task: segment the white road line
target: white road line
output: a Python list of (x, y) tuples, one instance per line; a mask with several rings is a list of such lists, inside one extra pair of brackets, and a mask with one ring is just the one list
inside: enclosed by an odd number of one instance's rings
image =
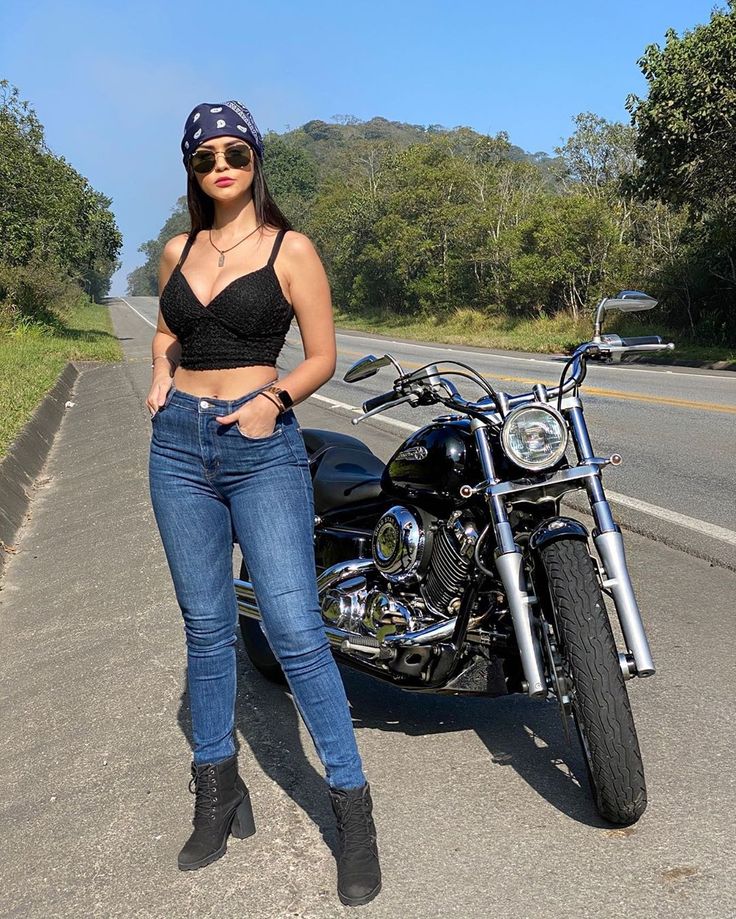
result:
[[(612, 501), (635, 510), (694, 531), (704, 535), (727, 543), (736, 546), (736, 532), (726, 528), (615, 492), (606, 489), (607, 497)], [(363, 409), (319, 395), (313, 394), (310, 398), (327, 403), (333, 407), (339, 407), (361, 415)], [(380, 414), (380, 421), (403, 430), (416, 431), (420, 427)]]
[[(438, 351), (446, 354), (448, 349), (438, 346), (430, 346), (413, 342), (401, 342), (394, 340), (376, 339), (369, 336), (349, 336), (337, 333), (346, 339), (363, 340), (375, 343), (385, 342), (391, 344), (425, 350)], [(528, 362), (539, 364), (546, 364), (560, 370), (561, 362), (540, 358), (523, 358), (500, 354), (489, 351), (485, 356), (497, 360)], [(678, 375), (677, 371), (668, 370), (662, 371), (628, 367), (625, 372), (652, 373), (662, 373)], [(150, 321), (137, 310), (123, 297), (117, 297), (151, 326), (155, 328), (157, 324)], [(452, 353), (462, 354), (471, 357), (482, 352), (464, 350), (456, 346), (449, 349)], [(697, 374), (698, 379), (717, 379), (722, 381), (729, 378), (719, 375)]]
[(610, 500), (625, 506), (689, 529), (730, 544), (736, 546), (736, 532), (705, 521), (675, 512), (631, 497), (607, 490), (606, 494)]
[(152, 327), (155, 328), (158, 326), (137, 310), (123, 297), (116, 298), (120, 300), (124, 303), (134, 312), (147, 323)]
[[(363, 409), (317, 394), (312, 394), (310, 398), (327, 403), (332, 407), (337, 407), (346, 409), (357, 414), (363, 414)], [(412, 432), (419, 429), (418, 427), (405, 422), (382, 415), (381, 422)]]

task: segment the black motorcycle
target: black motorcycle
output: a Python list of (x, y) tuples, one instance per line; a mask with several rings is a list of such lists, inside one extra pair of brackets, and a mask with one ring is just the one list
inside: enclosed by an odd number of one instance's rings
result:
[[(564, 366), (558, 387), (536, 384), (530, 392), (514, 396), (495, 389), (469, 365), (453, 360), (434, 362), (407, 374), (391, 355), (363, 357), (343, 377), (348, 382), (362, 380), (391, 364), (397, 375), (391, 390), (366, 401), (354, 423), (398, 405), (425, 406), (440, 404), (451, 410), (412, 433), (385, 464), (358, 438), (326, 430), (304, 428), (315, 495), (315, 551), (317, 580), (326, 634), (338, 661), (407, 690), (496, 696), (519, 692), (535, 698), (557, 700), (568, 739), (570, 718), (579, 737), (597, 809), (604, 819), (621, 826), (638, 821), (647, 804), (643, 765), (625, 681), (654, 674), (655, 669), (626, 564), (623, 541), (602, 486), (602, 467), (620, 464), (621, 456), (597, 457), (591, 445), (579, 392), (590, 356), (611, 361), (622, 353), (673, 348), (658, 337), (606, 340), (600, 333), (605, 311), (649, 309), (657, 302), (641, 292), (625, 291), (599, 304), (593, 340), (580, 345)], [(254, 592), (244, 565), (235, 583), (244, 645), (254, 666), (271, 680), (285, 680), (262, 630)], [(560, 514), (560, 497), (576, 488), (587, 492), (594, 524), (592, 535), (581, 521)], [(453, 375), (474, 381), (485, 393), (478, 401), (465, 401), (448, 377)], [(617, 650), (603, 595), (613, 599), (626, 649)], [(463, 368), (440, 372), (439, 364)]]

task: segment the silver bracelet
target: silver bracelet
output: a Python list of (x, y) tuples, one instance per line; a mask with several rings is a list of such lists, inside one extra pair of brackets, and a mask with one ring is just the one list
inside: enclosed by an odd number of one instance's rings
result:
[(155, 360), (160, 358), (164, 358), (169, 362), (171, 366), (173, 371), (175, 371), (177, 366), (173, 361), (173, 360), (166, 355), (162, 354), (160, 355), (156, 355), (153, 359), (151, 366), (153, 369), (155, 366)]

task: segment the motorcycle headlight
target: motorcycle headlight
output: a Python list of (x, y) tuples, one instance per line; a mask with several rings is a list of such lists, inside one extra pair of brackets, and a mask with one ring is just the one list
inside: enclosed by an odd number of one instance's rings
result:
[(501, 431), (501, 443), (506, 454), (513, 463), (525, 469), (540, 471), (555, 465), (565, 453), (568, 435), (565, 421), (557, 410), (546, 404), (519, 406), (508, 414)]

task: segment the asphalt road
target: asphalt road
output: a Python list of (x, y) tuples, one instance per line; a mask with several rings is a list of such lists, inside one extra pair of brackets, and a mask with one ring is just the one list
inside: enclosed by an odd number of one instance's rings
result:
[[(0, 850), (4, 871), (0, 915), (18, 917), (307, 917), (317, 919), (346, 915), (334, 894), (333, 825), (318, 757), (288, 693), (260, 679), (241, 652), (237, 717), (241, 769), (252, 791), (258, 831), (250, 840), (231, 842), (226, 857), (203, 871), (184, 874), (176, 870), (176, 853), (188, 833), (192, 801), (186, 790), (189, 756), (184, 643), (179, 612), (149, 502), (146, 468), (150, 423), (144, 400), (148, 390), (151, 328), (142, 318), (155, 302), (111, 303), (114, 327), (125, 349), (125, 362), (91, 369), (81, 376), (0, 591), (3, 650), (0, 720), (5, 752), (0, 761)], [(535, 919), (664, 915), (676, 919), (732, 919), (736, 914), (733, 754), (736, 742), (732, 703), (736, 690), (733, 602), (736, 573), (630, 531), (625, 535), (631, 570), (658, 668), (654, 678), (628, 684), (646, 769), (650, 807), (635, 827), (617, 830), (599, 821), (585, 785), (583, 760), (576, 746), (567, 747), (554, 705), (517, 697), (495, 700), (411, 695), (342, 669), (365, 769), (373, 788), (384, 879), (381, 895), (360, 912), (367, 917)], [(311, 398), (295, 409), (302, 425), (356, 432), (384, 458), (400, 442), (402, 431), (373, 420), (350, 427), (351, 411)], [(340, 336), (341, 348), (364, 352), (354, 336)], [(638, 382), (629, 369), (601, 370)], [(335, 382), (334, 398), (356, 388)], [(301, 356), (294, 348), (285, 354), (284, 365)]]

